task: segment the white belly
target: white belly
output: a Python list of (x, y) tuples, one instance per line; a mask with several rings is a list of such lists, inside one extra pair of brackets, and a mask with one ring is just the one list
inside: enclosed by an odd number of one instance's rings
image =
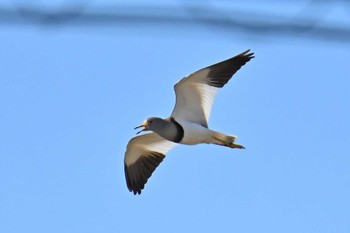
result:
[(208, 143), (209, 139), (210, 139), (211, 131), (207, 128), (197, 123), (195, 123), (183, 120), (177, 120), (178, 123), (183, 127), (184, 131), (184, 136), (182, 140), (181, 139), (180, 144), (186, 144), (191, 145), (201, 143)]

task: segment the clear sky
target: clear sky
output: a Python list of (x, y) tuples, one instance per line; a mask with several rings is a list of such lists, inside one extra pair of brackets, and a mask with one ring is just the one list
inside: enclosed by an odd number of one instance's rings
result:
[[(125, 24), (87, 27), (65, 26), (52, 28), (35, 25), (0, 24), (0, 233), (26, 232), (44, 233), (137, 232), (149, 233), (162, 232), (227, 232), (312, 233), (350, 233), (350, 70), (350, 43), (295, 36), (248, 34), (234, 30), (229, 33), (202, 25), (182, 28), (165, 24), (149, 26), (143, 24), (139, 27)], [(127, 190), (123, 170), (123, 158), (127, 141), (137, 133), (132, 129), (149, 116), (167, 117), (171, 113), (175, 98), (173, 86), (179, 79), (198, 69), (233, 56), (249, 48), (255, 53), (255, 58), (245, 65), (219, 93), (216, 99), (209, 124), (211, 128), (239, 136), (238, 143), (243, 144), (247, 150), (234, 150), (213, 145), (179, 146), (172, 150), (154, 173), (140, 196), (135, 196)], [(260, 9), (266, 12), (267, 4)]]

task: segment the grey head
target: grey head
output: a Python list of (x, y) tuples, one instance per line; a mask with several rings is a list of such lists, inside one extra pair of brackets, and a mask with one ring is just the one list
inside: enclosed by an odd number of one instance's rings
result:
[(184, 135), (184, 132), (182, 126), (171, 117), (171, 118), (164, 119), (157, 117), (150, 117), (145, 120), (142, 124), (133, 129), (137, 129), (143, 127), (137, 134), (144, 131), (152, 131), (156, 133), (163, 138), (170, 141), (177, 142), (177, 143), (181, 141)]

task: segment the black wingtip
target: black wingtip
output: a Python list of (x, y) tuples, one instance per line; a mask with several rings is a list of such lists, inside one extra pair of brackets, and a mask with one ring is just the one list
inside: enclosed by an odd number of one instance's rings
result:
[(209, 69), (208, 82), (207, 84), (215, 87), (220, 88), (224, 86), (238, 70), (253, 58), (254, 58), (254, 53), (249, 51), (251, 50), (249, 49), (233, 57), (205, 68), (203, 69)]
[(148, 151), (148, 152), (135, 161), (133, 164), (129, 165), (124, 164), (124, 169), (127, 186), (129, 191), (135, 195), (139, 194), (140, 195), (145, 186), (145, 185), (152, 174), (165, 157), (165, 155), (161, 153), (153, 151)]
[(141, 194), (141, 190), (130, 190), (131, 193), (132, 191), (134, 195), (138, 195), (136, 194), (140, 195)]
[(243, 56), (249, 58), (248, 62), (250, 59), (251, 59), (255, 57), (254, 54), (254, 52), (249, 53), (251, 49), (247, 49), (247, 50), (236, 56)]

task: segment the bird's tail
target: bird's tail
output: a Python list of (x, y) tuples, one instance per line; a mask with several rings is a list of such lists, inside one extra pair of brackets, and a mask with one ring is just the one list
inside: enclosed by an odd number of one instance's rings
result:
[(232, 148), (245, 149), (244, 146), (237, 144), (234, 143), (237, 138), (236, 136), (228, 135), (216, 131), (212, 131), (212, 141), (211, 143), (215, 144)]

